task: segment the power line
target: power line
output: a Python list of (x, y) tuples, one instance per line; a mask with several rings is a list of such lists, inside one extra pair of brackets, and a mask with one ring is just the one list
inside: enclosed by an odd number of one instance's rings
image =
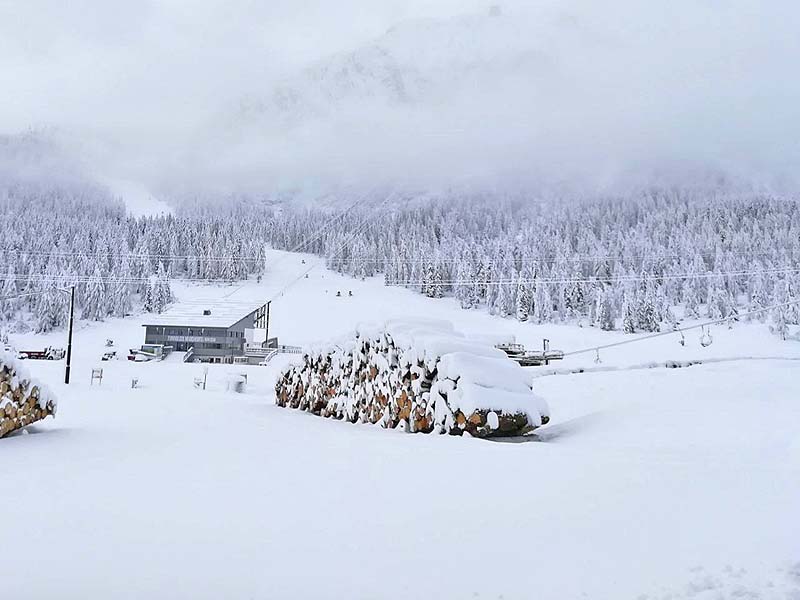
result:
[[(523, 264), (547, 262), (585, 263), (626, 261), (630, 262), (643, 261), (656, 261), (670, 259), (684, 259), (691, 260), (696, 257), (707, 258), (718, 256), (716, 252), (711, 253), (645, 255), (630, 255), (621, 250), (619, 255), (595, 255), (571, 253), (569, 257), (559, 255), (529, 256), (517, 258), (510, 256), (502, 258), (487, 259), (481, 258), (475, 262), (479, 265), (506, 264), (505, 263), (515, 264), (519, 263)], [(464, 258), (441, 259), (441, 258), (426, 257), (424, 258), (399, 258), (399, 262), (405, 264), (457, 264), (465, 262)], [(376, 257), (351, 257), (335, 259), (333, 262), (346, 264), (351, 263), (362, 263), (387, 264), (395, 260), (395, 256), (382, 258)], [(767, 256), (778, 256), (778, 252), (732, 252), (722, 251), (721, 258), (748, 256), (752, 257)]]
[[(289, 251), (291, 253), (297, 252), (302, 249), (321, 238), (324, 231), (335, 222), (342, 220), (350, 210), (363, 202), (369, 197), (375, 188), (372, 188), (361, 196), (349, 207), (341, 214), (325, 223), (311, 239), (302, 242)], [(289, 254), (284, 254), (269, 266), (272, 268), (281, 263)], [(226, 299), (241, 290), (244, 286), (243, 284), (224, 296)], [(301, 277), (307, 274), (303, 273)], [(293, 282), (288, 285), (292, 285)], [(281, 293), (285, 291), (284, 289)]]
[(437, 284), (454, 286), (459, 285), (475, 286), (490, 285), (545, 284), (575, 284), (584, 283), (588, 284), (616, 282), (630, 282), (697, 279), (708, 279), (730, 277), (742, 277), (772, 274), (791, 274), (800, 272), (800, 267), (791, 269), (782, 269), (747, 271), (730, 271), (677, 274), (654, 276), (599, 276), (591, 278), (523, 278), (499, 279), (483, 281), (469, 280), (407, 280), (387, 283), (386, 286), (404, 286)]
[(187, 254), (183, 255), (175, 254), (149, 254), (109, 252), (105, 253), (92, 251), (33, 251), (14, 249), (5, 249), (4, 254), (26, 255), (47, 258), (71, 258), (76, 257), (135, 260), (164, 260), (168, 261), (179, 260), (201, 260), (214, 262), (219, 261), (237, 260), (246, 261), (263, 261), (266, 255), (215, 255), (197, 254), (193, 255)]
[[(332, 254), (334, 256), (355, 240), (356, 236), (370, 224), (370, 215), (367, 215), (351, 234), (349, 234), (341, 244), (336, 248)], [(270, 302), (284, 293), (291, 287), (301, 280), (321, 263), (322, 262), (313, 264), (301, 273), (271, 298)], [(391, 194), (387, 195), (381, 203), (374, 209), (374, 213), (379, 212), (382, 207), (395, 195), (396, 189)]]
[[(557, 254), (487, 259), (482, 257), (477, 264), (520, 263), (560, 262), (577, 263), (633, 261), (656, 261), (670, 259), (716, 258), (718, 255), (724, 258), (747, 256), (752, 257), (779, 256), (776, 251), (752, 252), (733, 252), (722, 250), (710, 252), (635, 255), (625, 254), (625, 249), (620, 249), (620, 254), (612, 255), (601, 255), (572, 253), (568, 256)], [(209, 262), (234, 261), (253, 262), (264, 261), (268, 254), (249, 255), (173, 254), (100, 252), (92, 251), (46, 251), (24, 250), (11, 248), (2, 250), (5, 255), (14, 254), (50, 258), (70, 258), (77, 257), (113, 259), (124, 259), (131, 261), (157, 260), (162, 261), (199, 260)], [(300, 252), (314, 242), (321, 238), (324, 230), (347, 215), (343, 213), (329, 221), (311, 237), (288, 249), (274, 248), (283, 252), (291, 253)], [(351, 256), (349, 257), (329, 258), (328, 262), (341, 263), (365, 263), (384, 264), (391, 263), (396, 257), (379, 257)], [(399, 260), (405, 264), (423, 263), (446, 264), (464, 262), (464, 258), (443, 258), (421, 257), (419, 258), (403, 258)], [(367, 197), (362, 197), (358, 202), (364, 201)], [(791, 252), (787, 258), (791, 258)]]
[[(454, 286), (461, 285), (477, 286), (482, 285), (555, 284), (564, 284), (628, 282), (706, 279), (733, 277), (748, 277), (762, 275), (771, 275), (792, 274), (800, 272), (800, 267), (790, 269), (767, 269), (747, 271), (727, 271), (644, 276), (599, 276), (587, 278), (520, 278), (496, 279), (484, 281), (468, 280), (446, 280), (434, 281), (438, 284)], [(29, 275), (16, 274), (9, 278), (0, 277), (2, 281), (41, 283), (90, 283), (97, 282), (117, 284), (125, 283), (130, 284), (147, 283), (157, 276), (127, 276), (117, 277), (112, 275), (76, 274), (62, 273), (50, 275), (45, 273), (37, 273)], [(168, 283), (179, 283), (196, 284), (205, 283), (222, 285), (226, 283), (235, 284), (241, 280), (232, 281), (216, 278), (184, 278), (167, 278)], [(387, 286), (396, 287), (431, 284), (435, 282), (426, 280), (405, 280), (386, 283)], [(319, 258), (319, 262), (300, 273), (300, 278), (323, 263), (325, 259)], [(336, 252), (340, 251), (352, 240), (352, 236), (337, 247)], [(369, 219), (364, 219), (357, 229), (362, 229), (369, 225)]]
[(697, 324), (668, 331), (654, 333), (633, 339), (602, 345), (564, 353), (564, 357), (593, 352), (647, 340), (668, 335), (672, 335), (695, 329), (703, 328), (718, 324), (730, 322), (745, 317), (795, 305), (800, 305), (800, 300), (795, 300), (790, 302), (784, 303), (716, 319)]
[(2, 301), (26, 297), (37, 296), (42, 293), (38, 291), (36, 292), (24, 293), (0, 297), (0, 301)]

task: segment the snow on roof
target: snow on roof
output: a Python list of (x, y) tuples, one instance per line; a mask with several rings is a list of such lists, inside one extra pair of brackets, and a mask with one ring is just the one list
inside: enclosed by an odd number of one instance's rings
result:
[[(264, 305), (264, 303), (256, 304), (245, 304), (238, 302), (211, 301), (207, 303), (194, 302), (190, 304), (179, 304), (172, 307), (163, 313), (156, 315), (149, 316), (143, 325), (203, 327), (228, 328)], [(203, 313), (210, 310), (210, 314)]]

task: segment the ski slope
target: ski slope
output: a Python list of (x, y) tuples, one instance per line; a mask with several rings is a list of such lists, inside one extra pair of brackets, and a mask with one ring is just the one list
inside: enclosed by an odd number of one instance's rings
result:
[(138, 182), (111, 177), (100, 177), (100, 181), (109, 188), (112, 194), (121, 199), (124, 203), (128, 214), (134, 217), (153, 216), (164, 214), (172, 214), (173, 210), (168, 204), (152, 195), (144, 185)]
[[(10, 598), (453, 598), (529, 599), (792, 598), (800, 596), (800, 549), (797, 508), (800, 504), (800, 362), (780, 359), (748, 360), (748, 356), (800, 358), (800, 343), (778, 341), (759, 324), (712, 328), (714, 343), (706, 349), (690, 336), (683, 347), (671, 336), (608, 350), (596, 366), (593, 354), (577, 356), (556, 367), (615, 367), (619, 370), (537, 378), (534, 388), (550, 403), (552, 423), (538, 430), (538, 442), (515, 443), (405, 434), (326, 420), (274, 406), (272, 387), (278, 370), (292, 358), (282, 356), (268, 367), (211, 366), (206, 391), (193, 387), (203, 368), (171, 359), (163, 363), (98, 362), (109, 337), (119, 351), (142, 343), (142, 316), (81, 326), (76, 333), (72, 385), (63, 386), (63, 362), (28, 362), (28, 368), (50, 385), (59, 398), (59, 415), (0, 442), (4, 468), (0, 494), (7, 509), (2, 538), (4, 593)], [(313, 257), (275, 253), (265, 280), (238, 286), (174, 286), (179, 299), (190, 308), (221, 297), (243, 305), (272, 298), (272, 331), (283, 343), (305, 345), (343, 333), (360, 321), (415, 316), (448, 318), (468, 333), (507, 331), (532, 347), (548, 336), (554, 348), (569, 350), (630, 338), (576, 326), (535, 326), (459, 309), (451, 299), (431, 300), (406, 290), (382, 287), (380, 280), (347, 280), (318, 266), (280, 296), (282, 286), (315, 263)], [(651, 360), (740, 359), (677, 369), (625, 369)], [(11, 337), (17, 348), (65, 344), (60, 333)], [(229, 372), (248, 374), (246, 394), (225, 391)], [(103, 385), (90, 386), (90, 368), (104, 367)]]

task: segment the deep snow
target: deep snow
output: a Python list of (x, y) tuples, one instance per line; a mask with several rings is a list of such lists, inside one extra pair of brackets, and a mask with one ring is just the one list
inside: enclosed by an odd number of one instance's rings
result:
[[(797, 508), (800, 504), (800, 365), (790, 360), (734, 361), (685, 368), (603, 372), (538, 378), (534, 389), (549, 401), (553, 423), (538, 430), (539, 443), (508, 443), (406, 434), (330, 421), (273, 406), (274, 375), (290, 358), (282, 356), (269, 367), (210, 367), (207, 391), (192, 386), (203, 368), (171, 359), (164, 363), (99, 362), (106, 337), (114, 338), (118, 351), (142, 343), (142, 316), (81, 327), (76, 334), (72, 385), (63, 386), (63, 362), (29, 362), (27, 367), (59, 396), (59, 415), (0, 442), (4, 468), (0, 495), (6, 508), (1, 546), (4, 597), (15, 598), (553, 598), (792, 598), (800, 596), (800, 549)], [(518, 340), (537, 348), (547, 336), (554, 347), (570, 350), (626, 338), (588, 328), (523, 324), (457, 308), (452, 300), (430, 300), (408, 291), (342, 278), (319, 267), (272, 303), (272, 332), (289, 344), (309, 344), (339, 334), (361, 321), (405, 317), (449, 318), (465, 333), (515, 333)], [(757, 356), (800, 357), (800, 344), (773, 338), (762, 324), (714, 327), (714, 344), (706, 349), (688, 335), (686, 347), (671, 336), (602, 352), (603, 366), (626, 366), (653, 360)], [(175, 287), (181, 301), (193, 304), (226, 295), (234, 302), (265, 300), (317, 258), (280, 254), (261, 285)], [(42, 336), (11, 336), (18, 349), (63, 343), (63, 332)], [(245, 395), (225, 391), (229, 372), (247, 372), (249, 386)], [(581, 355), (556, 366), (594, 366), (594, 355)], [(105, 368), (102, 387), (88, 385), (91, 367)], [(140, 388), (130, 389), (131, 377), (139, 378)]]

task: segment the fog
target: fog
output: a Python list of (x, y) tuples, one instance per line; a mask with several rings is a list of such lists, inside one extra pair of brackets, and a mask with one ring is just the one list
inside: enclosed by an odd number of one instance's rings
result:
[(346, 1), (164, 0), (155, 1), (79, 0), (68, 4), (54, 0), (0, 1), (0, 131), (9, 133), (45, 127), (101, 174), (140, 180), (157, 189), (232, 189), (264, 192), (332, 186), (398, 184), (426, 187), (522, 185), (571, 181), (602, 187), (624, 178), (679, 177), (709, 171), (769, 185), (794, 186), (800, 169), (800, 41), (800, 7), (790, 0), (678, 0), (668, 3), (567, 1), (383, 0)]

